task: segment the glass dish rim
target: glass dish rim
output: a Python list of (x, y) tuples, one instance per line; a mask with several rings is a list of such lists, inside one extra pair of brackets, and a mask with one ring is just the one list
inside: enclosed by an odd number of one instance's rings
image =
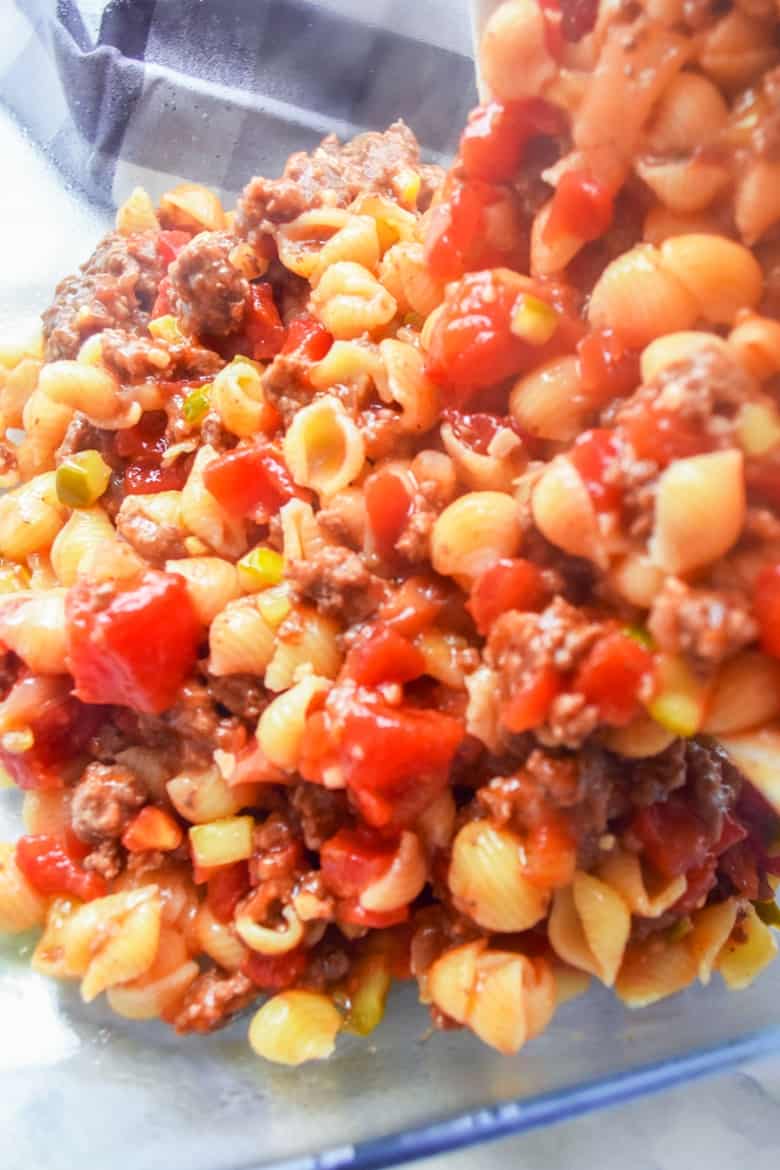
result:
[(383, 1170), (521, 1134), (536, 1128), (569, 1120), (583, 1114), (624, 1103), (729, 1069), (744, 1062), (780, 1051), (780, 1024), (749, 1031), (735, 1040), (697, 1047), (684, 1054), (639, 1065), (629, 1071), (583, 1081), (564, 1089), (477, 1107), (453, 1114), (439, 1121), (428, 1122), (367, 1139), (342, 1147), (332, 1146), (315, 1154), (299, 1155), (270, 1163), (244, 1162), (233, 1166), (231, 1170)]

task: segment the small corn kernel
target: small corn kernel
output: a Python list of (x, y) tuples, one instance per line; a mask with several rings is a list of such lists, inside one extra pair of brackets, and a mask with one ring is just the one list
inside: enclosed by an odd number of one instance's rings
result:
[(56, 490), (59, 501), (68, 507), (77, 508), (92, 507), (104, 493), (110, 481), (111, 470), (97, 450), (89, 449), (74, 454), (62, 462), (56, 472)]
[(762, 456), (780, 444), (780, 415), (774, 405), (770, 404), (747, 402), (740, 407), (736, 420), (736, 434), (737, 442), (747, 456)]
[(511, 333), (532, 345), (539, 346), (550, 340), (558, 327), (559, 317), (555, 309), (544, 301), (529, 294), (521, 294), (516, 303), (511, 322)]
[(334, 1050), (336, 1037), (342, 1026), (341, 1016), (330, 998), (322, 994), (303, 990), (291, 990), (279, 994), (267, 1001), (253, 1017), (249, 1030), (249, 1043), (257, 1055), (273, 1062), (290, 1066), (297, 1066), (311, 1060), (327, 1059)]
[(225, 865), (251, 857), (254, 822), (252, 816), (236, 816), (190, 827), (189, 834), (193, 857), (196, 864), (205, 867)]
[(210, 405), (211, 384), (193, 388), (184, 399), (182, 406), (182, 415), (187, 423), (194, 426), (200, 423), (208, 412)]
[(421, 185), (421, 179), (419, 173), (410, 168), (404, 168), (394, 177), (394, 186), (397, 192), (399, 200), (406, 207), (415, 208)]
[(187, 340), (180, 330), (177, 320), (173, 315), (167, 314), (150, 321), (148, 326), (149, 332), (153, 337), (166, 341), (172, 344), (183, 344)]
[(280, 584), (284, 573), (284, 559), (282, 555), (268, 547), (258, 546), (249, 552), (239, 560), (237, 566), (240, 585), (245, 592), (258, 592)]
[(267, 588), (258, 598), (256, 604), (262, 618), (274, 630), (278, 628), (291, 612), (292, 607), (287, 586), (283, 584)]

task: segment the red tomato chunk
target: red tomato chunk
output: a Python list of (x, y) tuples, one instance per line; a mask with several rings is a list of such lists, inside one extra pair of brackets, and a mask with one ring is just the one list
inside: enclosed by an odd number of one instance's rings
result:
[(250, 889), (249, 867), (246, 860), (216, 868), (208, 879), (206, 900), (208, 906), (215, 918), (222, 922), (227, 922), (232, 919), (238, 904)]
[(613, 212), (613, 197), (608, 188), (582, 171), (567, 171), (561, 176), (553, 198), (550, 213), (543, 233), (546, 240), (551, 243), (562, 237), (573, 236), (586, 241), (597, 239), (606, 232), (612, 222)]
[(294, 985), (305, 973), (308, 963), (308, 952), (303, 948), (298, 948), (288, 953), (272, 957), (251, 953), (244, 962), (241, 969), (243, 973), (255, 983), (257, 987), (264, 991), (281, 991)]
[(281, 351), (285, 355), (295, 355), (306, 360), (314, 362), (318, 361), (325, 357), (333, 342), (333, 338), (324, 325), (309, 313), (303, 313), (291, 320), (288, 326), (285, 341)]
[(412, 498), (404, 478), (391, 470), (377, 472), (366, 480), (364, 487), (364, 499), (369, 527), (377, 554), (387, 561), (395, 556), (395, 545), (401, 535), (412, 508)]
[(544, 723), (552, 702), (563, 690), (562, 678), (553, 667), (544, 666), (524, 685), (518, 689), (503, 705), (501, 714), (503, 723), (513, 733), (528, 731)]
[(397, 840), (382, 838), (374, 831), (363, 826), (353, 829), (343, 828), (321, 846), (320, 861), (324, 881), (331, 891), (340, 898), (348, 898), (359, 895), (388, 871), (397, 850)]
[(468, 177), (491, 183), (506, 183), (517, 173), (528, 141), (535, 135), (555, 135), (563, 129), (563, 122), (560, 112), (541, 98), (532, 98), (524, 101), (506, 102), (492, 101), (473, 110), (460, 141), (460, 156)]
[(25, 790), (52, 790), (64, 787), (66, 767), (76, 760), (98, 728), (105, 714), (100, 708), (83, 704), (72, 694), (70, 680), (65, 678), (38, 679), (29, 677), (16, 684), (10, 696), (17, 696), (27, 687), (33, 687), (39, 693), (44, 682), (49, 684), (37, 708), (24, 718), (24, 725), (32, 732), (33, 745), (23, 752), (8, 751), (0, 745), (0, 763), (19, 787)]
[(69, 656), (77, 696), (86, 703), (112, 703), (148, 713), (158, 713), (174, 703), (181, 685), (195, 664), (201, 629), (183, 577), (150, 569), (139, 581), (97, 588), (84, 582), (71, 587), (66, 598), (66, 616)]
[(454, 405), (460, 406), (472, 398), (476, 392), (504, 380), (539, 359), (540, 347), (532, 346), (512, 333), (510, 324), (518, 296), (523, 290), (522, 284), (504, 278), (500, 272), (491, 270), (469, 274), (448, 290), (442, 314), (432, 331), (428, 361), (428, 373), (437, 382), (443, 385)]
[(377, 625), (349, 651), (344, 668), (344, 674), (359, 684), (372, 687), (387, 682), (402, 683), (418, 677), (425, 672), (425, 660), (421, 652), (404, 637), (388, 626)]
[(285, 340), (285, 330), (276, 307), (271, 286), (267, 283), (251, 284), (249, 299), (246, 307), (243, 325), (243, 332), (249, 342), (250, 356), (255, 360), (269, 360), (282, 350)]
[(44, 896), (70, 895), (83, 901), (93, 900), (106, 894), (107, 888), (105, 880), (96, 873), (85, 870), (68, 854), (60, 841), (49, 835), (22, 836), (16, 844), (16, 861), (20, 871), (35, 889)]
[(756, 582), (754, 596), (754, 610), (759, 625), (761, 647), (766, 653), (780, 658), (780, 562), (764, 566)]
[(575, 676), (571, 689), (584, 695), (588, 702), (597, 706), (601, 722), (616, 726), (622, 726), (630, 722), (639, 710), (639, 693), (643, 682), (653, 669), (653, 655), (634, 639), (619, 631), (614, 631), (599, 640), (591, 649)]
[(621, 498), (619, 485), (610, 481), (608, 473), (617, 456), (617, 447), (613, 432), (605, 429), (596, 429), (582, 433), (576, 441), (569, 456), (588, 490), (596, 510), (610, 510), (619, 506)]
[(205, 467), (203, 478), (205, 487), (218, 501), (225, 510), (236, 516), (244, 516), (261, 508), (267, 517), (277, 513), (283, 504), (294, 497), (309, 499), (309, 493), (295, 485), (286, 466), (280, 457), (269, 451), (255, 446), (231, 450)]
[(473, 617), (479, 633), (486, 636), (496, 618), (508, 610), (529, 611), (539, 609), (544, 603), (547, 591), (540, 570), (532, 562), (518, 558), (503, 558), (483, 572), (474, 585), (466, 607)]

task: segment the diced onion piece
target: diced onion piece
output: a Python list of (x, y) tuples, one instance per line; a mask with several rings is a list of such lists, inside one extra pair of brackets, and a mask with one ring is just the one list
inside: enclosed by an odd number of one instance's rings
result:
[(198, 866), (207, 867), (224, 865), (249, 858), (252, 853), (252, 837), (254, 822), (250, 815), (223, 818), (224, 819), (201, 825), (192, 826), (189, 831), (190, 840), (194, 861)]
[(512, 315), (510, 327), (513, 334), (532, 345), (539, 346), (550, 340), (558, 328), (559, 316), (555, 309), (545, 301), (529, 294), (520, 294)]
[(284, 559), (281, 554), (268, 547), (258, 546), (250, 551), (238, 561), (237, 566), (240, 584), (245, 592), (253, 592), (262, 590), (280, 584), (284, 574)]

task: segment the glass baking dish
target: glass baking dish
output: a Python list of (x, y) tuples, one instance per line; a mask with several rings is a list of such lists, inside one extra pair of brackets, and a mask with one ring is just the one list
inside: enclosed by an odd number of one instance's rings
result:
[[(728, 994), (719, 980), (632, 1014), (601, 988), (561, 1008), (550, 1030), (515, 1058), (501, 1057), (464, 1032), (432, 1033), (410, 985), (396, 990), (382, 1026), (365, 1041), (342, 1036), (331, 1061), (291, 1070), (260, 1063), (246, 1044), (246, 1018), (212, 1037), (179, 1038), (159, 1025), (127, 1022), (98, 1005), (82, 1006), (75, 988), (46, 981), (27, 968), (31, 938), (0, 946), (0, 1165), (6, 1170), (171, 1170), (245, 1170), (274, 1167), (298, 1170), (384, 1167), (550, 1123), (733, 1065), (780, 1046), (780, 966), (767, 970), (748, 991)], [(170, 171), (235, 191), (254, 169), (279, 168), (288, 149), (309, 146), (331, 123), (344, 134), (353, 125), (377, 125), (403, 112), (435, 155), (451, 148), (471, 98), (464, 61), (468, 23), (464, 9), (447, 0), (428, 0), (401, 7), (376, 1), (370, 19), (374, 26), (393, 19), (394, 41), (373, 41), (362, 24), (352, 41), (351, 73), (360, 74), (358, 47), (374, 55), (372, 81), (359, 108), (334, 96), (324, 72), (297, 92), (277, 92), (265, 103), (263, 135), (246, 127), (228, 165), (212, 172), (209, 134), (195, 148), (182, 132), (196, 115), (219, 127), (226, 80), (206, 57), (188, 61), (196, 81), (176, 74), (170, 40), (176, 4), (156, 7), (166, 15), (147, 35), (161, 63), (154, 87), (148, 79), (138, 109), (153, 120), (155, 92), (165, 112), (166, 159), (154, 162), (154, 137), (143, 133), (144, 120), (126, 130), (123, 148), (100, 194), (109, 199), (141, 180), (156, 194), (170, 183)], [(11, 252), (0, 278), (1, 302), (20, 311), (39, 308), (45, 293), (92, 248), (106, 215), (78, 206), (42, 167), (28, 201), (23, 188), (33, 169), (15, 168), (14, 216), (27, 207), (28, 222), (17, 218)], [(415, 40), (416, 65), (425, 60), (423, 41), (431, 40), (429, 90), (440, 87), (422, 122), (412, 106), (425, 87), (396, 100), (386, 90), (380, 107), (371, 96), (393, 71), (393, 53), (410, 53), (402, 36)], [(364, 12), (358, 0), (335, 0), (319, 6), (275, 0), (262, 10), (280, 19), (294, 10), (322, 8), (348, 35), (350, 19)], [(315, 68), (319, 32), (314, 25), (296, 54), (280, 60), (279, 72)], [(245, 23), (256, 0), (223, 0), (223, 46), (229, 47), (233, 20)], [(18, 794), (0, 791), (0, 840), (17, 833)], [(121, 29), (99, 20), (84, 32), (121, 48)], [(454, 77), (463, 83), (441, 127), (442, 90)], [(196, 114), (173, 99), (197, 91)], [(17, 284), (12, 269), (18, 257), (31, 287)], [(46, 253), (50, 270), (43, 281), (40, 265)], [(46, 138), (42, 115), (36, 136)], [(189, 28), (189, 45), (202, 43)], [(93, 15), (104, 5), (84, 4)]]

